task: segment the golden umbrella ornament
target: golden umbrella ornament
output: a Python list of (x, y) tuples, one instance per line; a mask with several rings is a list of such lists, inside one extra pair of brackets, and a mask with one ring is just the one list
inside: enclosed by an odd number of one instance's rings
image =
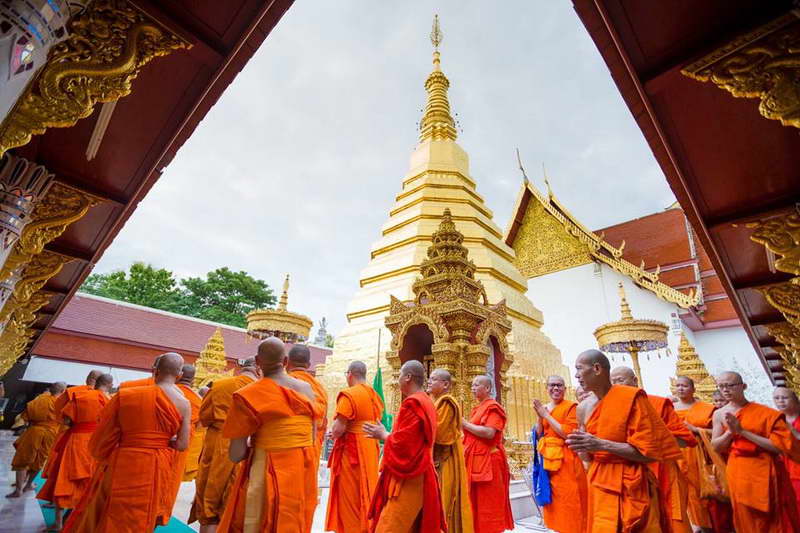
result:
[(639, 353), (658, 350), (667, 346), (667, 339), (668, 325), (655, 320), (635, 319), (632, 315), (631, 310), (626, 298), (623, 284), (619, 282), (619, 291), (621, 302), (621, 320), (599, 326), (594, 332), (600, 350), (604, 352), (630, 354), (633, 364), (633, 368), (641, 386), (644, 386), (639, 361)]

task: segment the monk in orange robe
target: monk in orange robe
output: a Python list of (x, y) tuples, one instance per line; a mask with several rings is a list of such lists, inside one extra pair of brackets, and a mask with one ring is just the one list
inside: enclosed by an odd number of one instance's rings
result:
[(433, 451), (437, 427), (436, 410), (430, 398), (424, 391), (426, 378), (424, 366), (418, 360), (408, 360), (400, 369), (398, 385), (403, 398), (391, 435), (380, 422), (363, 424), (368, 437), (385, 441), (379, 479), (370, 507), (371, 532), (382, 533), (438, 533), (447, 529), (444, 517), (439, 486), (433, 460)]
[(108, 402), (108, 394), (113, 384), (113, 377), (109, 374), (102, 374), (96, 380), (94, 390), (80, 390), (70, 396), (61, 412), (64, 422), (69, 428), (58, 442), (59, 450), (54, 449), (55, 459), (48, 466), (47, 479), (36, 498), (53, 503), (55, 507), (55, 520), (54, 529), (61, 530), (64, 509), (74, 509), (90, 483), (96, 464), (89, 451), (89, 440), (97, 427), (101, 412)]
[[(277, 337), (270, 337), (259, 344), (256, 360), (265, 378), (235, 392), (228, 417), (223, 427), (223, 437), (230, 440), (230, 458), (236, 462), (243, 461), (233, 485), (218, 529), (219, 533), (303, 533), (311, 530), (307, 508), (316, 506), (317, 488), (315, 461), (315, 417), (322, 413), (316, 409), (314, 392), (309, 384), (288, 375), (284, 366), (286, 362), (285, 345)], [(248, 438), (252, 447), (248, 450)]]
[(368, 438), (363, 429), (366, 422), (375, 422), (381, 419), (384, 407), (380, 397), (366, 382), (366, 365), (360, 361), (352, 361), (345, 376), (349, 387), (338, 394), (333, 422), (331, 426), (331, 435), (335, 440), (329, 460), (329, 467), (331, 472), (330, 491), (327, 512), (325, 530), (340, 533), (365, 533), (369, 530), (368, 513), (378, 477), (379, 444), (376, 440)]
[[(327, 426), (327, 416), (328, 404), (327, 393), (324, 387), (309, 371), (311, 360), (310, 350), (306, 345), (296, 344), (289, 350), (286, 369), (290, 376), (305, 382), (310, 385), (314, 393), (314, 400), (318, 411), (316, 437), (314, 444), (315, 461), (314, 466), (314, 479), (317, 479), (318, 472)], [(311, 505), (307, 505), (306, 509), (309, 514), (306, 521), (309, 533), (317, 503), (316, 501)]]
[[(730, 501), (723, 501), (712, 498), (707, 500), (712, 526), (713, 533), (734, 533), (733, 518), (733, 513)], [(712, 403), (717, 411), (729, 403), (724, 398), (719, 390), (712, 392)], [(729, 454), (721, 454), (717, 453), (713, 446), (709, 446), (709, 453), (714, 453), (723, 460), (726, 465)], [(708, 439), (702, 439), (704, 444), (708, 440), (710, 445), (711, 430), (704, 430), (708, 436)]]
[[(199, 422), (199, 408), (198, 411), (198, 419), (191, 437), (187, 458), (182, 481), (195, 481), (199, 466), (199, 459), (201, 454), (206, 433), (206, 428)], [(199, 388), (197, 392), (202, 404), (202, 400), (210, 389), (206, 386)]]
[(585, 471), (580, 458), (565, 445), (566, 436), (577, 428), (577, 404), (565, 399), (566, 386), (564, 378), (560, 376), (549, 376), (546, 383), (547, 391), (552, 401), (546, 405), (534, 399), (534, 407), (539, 419), (536, 429), (538, 439), (538, 450), (544, 461), (544, 468), (548, 471), (551, 487), (552, 499), (551, 503), (543, 507), (544, 522), (547, 527), (560, 533), (583, 533), (586, 528), (588, 497), (588, 490)]
[(16, 483), (14, 491), (5, 497), (9, 498), (16, 498), (21, 496), (23, 492), (33, 491), (33, 481), (38, 471), (42, 469), (59, 432), (60, 424), (55, 411), (55, 400), (66, 389), (66, 384), (62, 382), (57, 382), (50, 385), (47, 390), (29, 402), (22, 414), (23, 419), (27, 421), (28, 427), (14, 443), (16, 451), (11, 464), (12, 469), (15, 473)]
[[(702, 500), (700, 496), (701, 476), (700, 465), (704, 460), (702, 438), (695, 447), (682, 449), (683, 457), (678, 463), (680, 470), (688, 484), (688, 513), (691, 523), (705, 531), (711, 531), (713, 527), (708, 500)], [(674, 406), (677, 415), (681, 418), (688, 429), (699, 439), (700, 431), (710, 429), (712, 425), (712, 418), (715, 408), (713, 404), (700, 401), (695, 397), (695, 385), (693, 380), (686, 376), (678, 376), (675, 381), (675, 389), (678, 401)]]
[[(687, 514), (688, 500), (688, 490), (686, 478), (681, 474), (677, 459), (650, 463), (647, 466), (652, 470), (656, 477), (658, 484), (662, 517), (670, 527), (664, 532), (675, 533), (692, 533), (692, 528)], [(664, 397), (647, 394), (648, 399), (655, 410), (677, 442), (678, 446), (682, 449), (689, 447), (696, 448), (697, 442), (690, 430), (676, 413), (672, 401)], [(612, 384), (624, 385), (639, 388), (638, 378), (630, 367), (621, 366), (613, 369), (610, 375)]]
[(196, 492), (188, 523), (199, 520), (201, 533), (214, 533), (220, 521), (230, 487), (235, 477), (235, 464), (229, 459), (229, 450), (230, 440), (222, 436), (222, 429), (229, 412), (234, 392), (260, 379), (260, 372), (254, 358), (248, 358), (235, 377), (218, 379), (203, 400), (199, 411), (200, 423), (207, 428), (196, 479)]
[(154, 377), (149, 377), (133, 380), (131, 380), (120, 383), (119, 389), (123, 389), (136, 387), (147, 386), (151, 386), (155, 384), (155, 380)]
[(612, 385), (610, 378), (610, 362), (604, 354), (596, 350), (587, 350), (579, 355), (576, 362), (576, 378), (583, 388), (594, 393), (580, 404), (578, 411), (578, 423), (581, 428), (569, 434), (566, 441), (569, 448), (591, 460), (587, 476), (589, 491), (588, 517), (588, 533), (659, 533), (669, 530), (670, 524), (661, 518), (658, 486), (655, 476), (646, 464), (657, 461), (676, 460), (682, 456), (678, 444), (641, 389), (622, 385)]
[(470, 478), (470, 497), (473, 514), (474, 529), (476, 533), (498, 533), (515, 528), (509, 499), (510, 473), (503, 444), (503, 433), (506, 423), (506, 414), (502, 406), (490, 396), (492, 389), (492, 380), (487, 376), (476, 376), (471, 386), (477, 405), (472, 409), (469, 420), (461, 420), (464, 433), (464, 447), (466, 468)]
[(427, 391), (434, 401), (437, 418), (437, 426), (433, 457), (440, 485), (443, 510), (449, 533), (474, 533), (474, 528), (472, 512), (469, 496), (469, 478), (467, 474), (463, 446), (463, 437), (461, 429), (462, 412), (459, 403), (450, 393), (452, 386), (452, 375), (445, 369), (437, 369), (430, 373)]
[(175, 383), (180, 375), (183, 359), (178, 353), (160, 355), (154, 377), (155, 385), (123, 388), (110, 400), (89, 443), (90, 452), (99, 465), (90, 487), (67, 522), (64, 531), (70, 533), (136, 533), (149, 532), (159, 525), (165, 525), (170, 519), (175, 500), (174, 467), (178, 453), (188, 448), (191, 414), (190, 404)]
[(194, 441), (196, 437), (198, 427), (202, 427), (199, 421), (199, 410), (202, 400), (198, 393), (193, 390), (192, 386), (196, 371), (194, 365), (186, 364), (182, 368), (180, 377), (176, 384), (189, 402), (191, 408), (190, 431), (190, 446), (184, 451), (178, 454), (178, 458), (175, 465), (176, 479), (176, 491), (180, 489), (180, 484), (184, 479), (187, 465)]
[(786, 488), (791, 487), (783, 458), (783, 454), (796, 461), (800, 461), (800, 443), (793, 436), (782, 413), (768, 407), (748, 401), (745, 396), (746, 385), (739, 374), (734, 372), (724, 372), (717, 377), (717, 384), (728, 404), (713, 414), (712, 444), (719, 453), (729, 452), (727, 464), (727, 479), (733, 511), (734, 528), (737, 532), (772, 533), (788, 533), (797, 531), (800, 519), (793, 491)]
[[(785, 387), (777, 387), (773, 393), (773, 400), (778, 410), (784, 414), (788, 426), (793, 436), (796, 440), (800, 439), (800, 403), (796, 394), (791, 390)], [(784, 456), (785, 463), (795, 494), (798, 504), (798, 508), (800, 508), (800, 463), (793, 461), (790, 457)]]

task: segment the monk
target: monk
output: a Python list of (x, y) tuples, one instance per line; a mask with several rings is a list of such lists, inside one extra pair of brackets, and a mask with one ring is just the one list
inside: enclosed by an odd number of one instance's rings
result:
[[(692, 528), (687, 514), (688, 498), (688, 489), (686, 479), (681, 473), (677, 460), (665, 460), (647, 464), (657, 478), (662, 519), (665, 524), (665, 533), (692, 533)], [(664, 397), (648, 394), (647, 398), (668, 429), (675, 439), (679, 448), (696, 447), (697, 441), (690, 430), (676, 413), (671, 399)], [(612, 369), (610, 376), (612, 384), (624, 385), (639, 388), (638, 378), (632, 368), (623, 366)]]
[(352, 361), (349, 366), (346, 375), (348, 387), (338, 394), (330, 433), (335, 442), (329, 460), (331, 478), (325, 530), (340, 533), (365, 533), (369, 531), (368, 512), (378, 478), (378, 464), (380, 448), (376, 440), (368, 438), (363, 429), (366, 422), (375, 422), (381, 419), (384, 406), (379, 396), (366, 382), (366, 365), (360, 361)]
[(108, 393), (113, 385), (113, 377), (109, 374), (102, 374), (96, 379), (94, 388), (90, 390), (80, 390), (71, 394), (61, 412), (64, 422), (68, 427), (63, 439), (58, 442), (59, 450), (53, 450), (56, 456), (48, 466), (47, 479), (37, 495), (38, 499), (50, 502), (55, 505), (55, 522), (52, 529), (61, 530), (63, 522), (63, 510), (75, 508), (91, 480), (96, 464), (89, 451), (89, 440), (97, 427), (101, 412), (108, 402), (109, 398)]
[(199, 421), (199, 411), (202, 399), (192, 387), (196, 372), (195, 366), (186, 363), (182, 368), (180, 377), (176, 384), (189, 402), (191, 409), (190, 432), (190, 444), (186, 451), (181, 453), (176, 464), (176, 482), (179, 486), (181, 481), (192, 481), (196, 475), (199, 457), (205, 432)]
[(441, 496), (432, 454), (437, 430), (436, 408), (424, 389), (426, 379), (424, 366), (418, 360), (409, 360), (401, 366), (398, 385), (403, 399), (391, 435), (380, 422), (364, 424), (364, 430), (370, 438), (385, 441), (380, 475), (370, 507), (371, 531), (378, 533), (438, 533), (447, 529), (442, 507)]
[(503, 443), (503, 433), (506, 423), (506, 413), (502, 406), (490, 396), (492, 389), (492, 380), (487, 376), (476, 376), (472, 382), (471, 389), (477, 404), (471, 411), (469, 420), (462, 420), (462, 427), (464, 431), (464, 441), (466, 469), (470, 477), (470, 497), (473, 515), (475, 533), (496, 533), (515, 528), (509, 500), (510, 473)]
[(149, 532), (159, 525), (165, 525), (170, 519), (175, 499), (174, 466), (178, 454), (188, 448), (192, 406), (175, 384), (181, 373), (183, 358), (177, 353), (167, 353), (159, 357), (154, 377), (155, 385), (123, 388), (110, 400), (89, 443), (90, 452), (100, 466), (80, 504), (70, 517), (64, 531), (71, 533), (132, 533)]
[(544, 461), (544, 468), (548, 471), (551, 486), (552, 502), (543, 507), (543, 518), (547, 527), (560, 533), (584, 533), (586, 526), (588, 498), (588, 490), (585, 471), (580, 459), (565, 443), (566, 436), (577, 428), (577, 404), (565, 399), (566, 386), (564, 378), (560, 376), (549, 376), (546, 382), (547, 392), (552, 401), (546, 405), (536, 398), (533, 407), (538, 416), (538, 421), (535, 429), (538, 439), (538, 450)]
[(578, 410), (578, 425), (586, 428), (574, 431), (567, 436), (566, 443), (574, 452), (585, 455), (591, 460), (587, 475), (589, 491), (587, 532), (592, 533), (657, 533), (670, 530), (666, 522), (662, 525), (656, 477), (646, 465), (653, 462), (678, 459), (682, 456), (677, 442), (647, 399), (647, 395), (639, 388), (622, 385), (612, 385), (610, 377), (610, 362), (605, 355), (597, 350), (588, 350), (580, 353), (576, 361), (576, 377), (581, 387), (595, 394), (581, 403)]
[(675, 380), (675, 390), (678, 400), (674, 405), (676, 414), (683, 420), (685, 425), (695, 436), (697, 440), (697, 447), (682, 448), (683, 457), (678, 463), (681, 472), (688, 485), (688, 515), (692, 524), (707, 533), (711, 532), (713, 526), (707, 500), (702, 500), (700, 496), (701, 478), (700, 466), (705, 460), (700, 432), (712, 428), (712, 418), (715, 408), (713, 404), (700, 401), (695, 397), (695, 382), (687, 376), (678, 376)]
[(94, 390), (97, 378), (101, 376), (103, 372), (99, 370), (92, 370), (87, 375), (85, 379), (85, 384), (76, 386), (68, 387), (65, 390), (56, 400), (55, 406), (56, 414), (60, 422), (61, 418), (61, 411), (66, 404), (72, 394), (81, 391)]
[(188, 523), (199, 520), (201, 533), (214, 533), (223, 513), (229, 489), (235, 478), (235, 463), (229, 459), (229, 439), (222, 436), (222, 429), (228, 414), (233, 398), (233, 393), (247, 385), (253, 383), (261, 377), (255, 358), (248, 358), (235, 377), (225, 378), (218, 380), (203, 399), (199, 412), (200, 423), (207, 428), (199, 463), (196, 481), (196, 492)]
[[(296, 343), (289, 351), (286, 366), (286, 370), (291, 377), (309, 383), (314, 393), (314, 400), (316, 404), (316, 411), (318, 411), (316, 436), (314, 447), (315, 460), (314, 465), (314, 479), (317, 479), (318, 472), (327, 426), (327, 418), (328, 402), (327, 393), (324, 387), (310, 372), (311, 356), (308, 346)], [(306, 506), (308, 514), (306, 521), (309, 533), (317, 505), (316, 501)]]
[(65, 391), (67, 385), (63, 382), (57, 382), (50, 385), (47, 390), (28, 403), (22, 414), (23, 418), (29, 424), (27, 428), (14, 443), (16, 451), (11, 464), (16, 479), (15, 490), (5, 497), (10, 498), (19, 498), (23, 492), (33, 491), (33, 481), (37, 473), (44, 465), (57, 436), (60, 426), (55, 410), (55, 399)]
[(437, 418), (437, 425), (433, 456), (434, 463), (439, 479), (443, 510), (449, 533), (473, 533), (474, 529), (471, 505), (469, 498), (469, 483), (464, 456), (461, 426), (462, 415), (459, 403), (451, 394), (452, 384), (452, 375), (445, 369), (435, 369), (429, 376), (427, 391), (434, 401)]
[[(773, 399), (777, 409), (784, 414), (788, 426), (795, 440), (800, 439), (800, 403), (796, 394), (791, 390), (785, 387), (776, 387), (773, 393)], [(788, 456), (784, 458), (786, 467), (795, 492), (795, 496), (798, 501), (798, 506), (800, 509), (800, 463), (793, 461)]]
[(217, 531), (221, 533), (257, 532), (262, 533), (302, 533), (309, 530), (307, 507), (316, 505), (317, 487), (315, 461), (315, 399), (313, 390), (309, 384), (289, 376), (285, 370), (286, 356), (284, 343), (275, 337), (270, 337), (259, 344), (256, 361), (264, 378), (235, 392), (230, 410), (222, 431), (223, 438), (230, 439), (229, 455), (232, 462), (241, 463)]
[(797, 510), (797, 503), (792, 490), (785, 490), (791, 486), (783, 458), (784, 454), (793, 460), (800, 461), (800, 443), (793, 437), (782, 412), (747, 400), (745, 393), (747, 386), (737, 372), (724, 372), (717, 377), (717, 385), (728, 404), (715, 412), (713, 417), (712, 444), (719, 453), (729, 453), (727, 464), (727, 478), (733, 512), (734, 529), (738, 532), (779, 533), (794, 532), (800, 520)]
[[(723, 501), (712, 498), (706, 500), (708, 507), (712, 525), (712, 529), (714, 533), (734, 533), (733, 518), (733, 513), (730, 501)], [(722, 394), (719, 390), (715, 390), (712, 394), (712, 403), (717, 411), (729, 403), (723, 398)], [(727, 463), (728, 454), (719, 454), (711, 447), (708, 453), (714, 453), (721, 457)], [(707, 435), (712, 434), (709, 429)], [(721, 474), (725, 475), (725, 471)]]

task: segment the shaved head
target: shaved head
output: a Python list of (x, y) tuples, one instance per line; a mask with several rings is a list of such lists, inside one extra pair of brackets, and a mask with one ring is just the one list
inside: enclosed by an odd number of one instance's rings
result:
[(747, 387), (739, 373), (731, 371), (725, 371), (715, 378), (718, 388), (722, 394), (723, 398), (734, 406), (739, 405), (743, 405), (747, 402), (744, 393)]
[(244, 359), (240, 366), (240, 368), (245, 369), (254, 369), (258, 367), (255, 357), (251, 357)]
[(400, 370), (400, 378), (406, 377), (410, 377), (412, 382), (416, 384), (420, 388), (424, 387), (425, 379), (425, 369), (422, 363), (416, 360), (410, 360), (403, 364)]
[(272, 374), (282, 368), (286, 357), (286, 351), (285, 344), (278, 338), (273, 336), (261, 341), (259, 345), (256, 357), (257, 363), (264, 375)]
[(610, 373), (611, 384), (625, 385), (634, 387), (638, 387), (638, 380), (634, 372), (631, 368), (624, 366), (613, 368)]
[(178, 377), (180, 374), (185, 361), (181, 355), (173, 352), (169, 352), (159, 356), (156, 361), (156, 372), (162, 375)]
[(361, 361), (354, 361), (349, 364), (348, 369), (348, 373), (358, 378), (362, 379), (366, 379), (367, 368), (365, 364)]
[(448, 370), (441, 368), (432, 371), (430, 377), (435, 377), (440, 380), (448, 383), (452, 383), (452, 375)]
[(741, 375), (737, 372), (731, 371), (725, 371), (720, 374), (717, 379), (720, 380), (732, 380), (743, 384), (743, 379)]
[(292, 367), (309, 368), (311, 361), (310, 349), (306, 345), (296, 344), (289, 350), (288, 356), (289, 362)]
[(473, 379), (471, 387), (471, 392), (480, 403), (491, 396), (493, 381), (488, 375), (478, 375)]
[(94, 386), (95, 383), (98, 377), (103, 374), (103, 372), (99, 370), (93, 370), (88, 373), (88, 374), (85, 381), (87, 385)]
[(490, 389), (491, 389), (492, 385), (492, 380), (489, 376), (483, 375), (479, 375), (473, 380), (476, 382), (481, 385)]
[(196, 369), (194, 365), (188, 364), (184, 364), (182, 368), (180, 381), (182, 384), (186, 384), (190, 385), (193, 383), (196, 373)]
[(66, 383), (59, 381), (49, 385), (48, 389), (51, 394), (55, 396), (59, 395), (65, 391), (66, 387)]
[(773, 400), (777, 409), (787, 415), (792, 417), (800, 415), (800, 402), (796, 393), (787, 387), (779, 386), (774, 389), (773, 394)]
[(583, 352), (578, 355), (578, 360), (590, 366), (599, 365), (601, 369), (607, 372), (610, 372), (611, 368), (610, 362), (604, 354), (598, 350), (594, 349), (590, 349)]
[(565, 381), (563, 377), (556, 375), (552, 375), (547, 378), (546, 382), (547, 384), (556, 383), (560, 383), (565, 386)]
[(582, 352), (578, 355), (575, 365), (576, 372), (574, 377), (577, 379), (579, 385), (587, 392), (594, 392), (601, 399), (611, 387), (610, 370), (610, 363), (607, 357), (601, 352), (595, 349), (591, 349)]
[(677, 382), (682, 381), (686, 382), (694, 391), (695, 385), (695, 383), (693, 379), (687, 376), (677, 376), (676, 381)]
[(96, 380), (95, 385), (95, 389), (99, 389), (104, 388), (108, 391), (113, 385), (113, 376), (107, 373), (105, 374), (101, 374)]

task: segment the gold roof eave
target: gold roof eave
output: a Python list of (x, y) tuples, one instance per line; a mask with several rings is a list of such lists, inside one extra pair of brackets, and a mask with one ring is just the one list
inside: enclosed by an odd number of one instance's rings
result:
[[(602, 237), (587, 228), (576, 219), (560, 202), (550, 189), (546, 197), (534, 186), (530, 182), (526, 182), (523, 189), (518, 197), (514, 213), (518, 215), (522, 205), (525, 192), (529, 192), (544, 208), (546, 212), (559, 222), (568, 233), (587, 247), (588, 252), (592, 259), (605, 264), (614, 270), (630, 278), (636, 285), (648, 290), (663, 300), (675, 304), (684, 309), (688, 309), (699, 305), (701, 301), (700, 294), (694, 290), (687, 294), (673, 288), (659, 280), (660, 268), (653, 272), (647, 271), (641, 266), (636, 266), (623, 258), (624, 243), (618, 248), (605, 241)], [(513, 216), (506, 232), (506, 243), (513, 247), (508, 241), (509, 236), (518, 217)]]

